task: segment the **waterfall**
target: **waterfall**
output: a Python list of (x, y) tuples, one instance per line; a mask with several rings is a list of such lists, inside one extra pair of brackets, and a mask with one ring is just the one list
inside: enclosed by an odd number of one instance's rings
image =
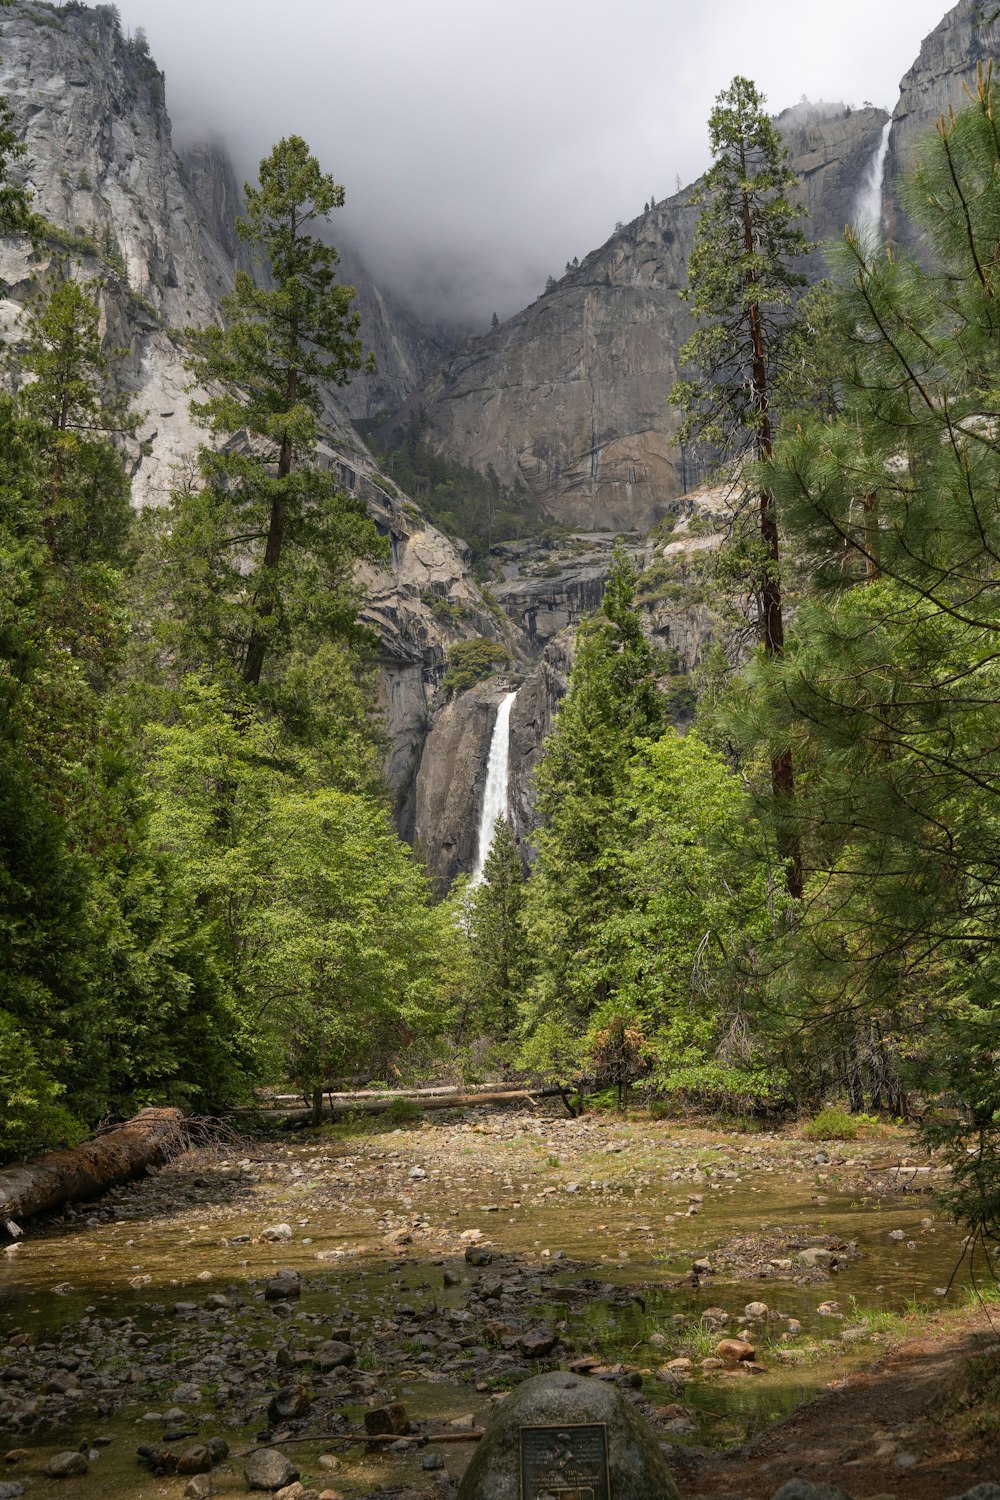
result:
[(482, 882), (485, 862), (489, 854), (498, 820), (507, 816), (509, 748), (509, 720), (516, 693), (511, 691), (503, 698), (498, 707), (488, 757), (486, 783), (480, 820), (476, 862), (470, 883), (473, 888)]
[(853, 214), (855, 227), (864, 235), (874, 235), (881, 239), (881, 228), (883, 213), (882, 205), (885, 167), (892, 123), (891, 119), (885, 123), (878, 147), (870, 162), (863, 182), (856, 197)]

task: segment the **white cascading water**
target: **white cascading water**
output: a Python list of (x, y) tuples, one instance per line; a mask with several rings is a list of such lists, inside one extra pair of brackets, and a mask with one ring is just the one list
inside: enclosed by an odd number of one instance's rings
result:
[(878, 147), (869, 165), (855, 202), (853, 218), (856, 228), (864, 235), (876, 235), (880, 240), (883, 212), (883, 190), (885, 169), (892, 123), (891, 119), (885, 123)]
[(485, 863), (489, 854), (498, 821), (507, 816), (509, 751), (509, 720), (516, 693), (512, 692), (505, 695), (498, 707), (488, 757), (486, 783), (480, 821), (476, 862), (470, 885), (475, 888), (482, 881)]

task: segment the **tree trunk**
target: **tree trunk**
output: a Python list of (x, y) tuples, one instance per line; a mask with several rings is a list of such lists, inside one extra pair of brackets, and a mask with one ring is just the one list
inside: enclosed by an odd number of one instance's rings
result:
[(137, 1175), (149, 1165), (161, 1164), (186, 1146), (182, 1111), (174, 1108), (152, 1108), (76, 1148), (58, 1151), (21, 1163), (0, 1168), (0, 1223), (13, 1222), (15, 1232), (20, 1219), (70, 1203), (93, 1198)]
[[(273, 587), (273, 576), (279, 565), (283, 547), (288, 508), (286, 491), (281, 483), (291, 474), (293, 460), (293, 447), (290, 433), (286, 430), (283, 435), (279, 453), (278, 474), (279, 488), (273, 500), (263, 562), (264, 573), (269, 587)], [(259, 686), (267, 647), (267, 632), (260, 623), (252, 629), (243, 670), (243, 681), (252, 686)], [(298, 371), (293, 364), (287, 371), (285, 405), (286, 412), (291, 412), (298, 399)], [(258, 612), (259, 616), (266, 620), (274, 611), (274, 598), (265, 598)], [(297, 348), (298, 336), (297, 327), (293, 324), (291, 339)]]
[[(764, 488), (759, 496), (759, 528), (769, 562), (761, 586), (761, 636), (765, 654), (770, 657), (783, 656), (784, 644), (782, 599), (778, 566), (780, 558), (779, 538), (773, 495)], [(786, 749), (771, 758), (772, 793), (777, 807), (778, 841), (779, 851), (786, 863), (786, 885), (790, 895), (798, 900), (803, 894), (801, 844), (797, 832), (784, 826), (784, 817), (794, 798), (794, 767), (790, 749)], [(750, 300), (747, 311), (752, 350), (751, 384), (760, 424), (754, 441), (758, 460), (769, 460), (772, 454), (773, 436), (770, 416), (765, 337), (758, 302)], [(755, 252), (749, 200), (743, 193), (744, 250), (748, 256)], [(755, 278), (751, 272), (747, 277), (747, 291), (753, 292)]]

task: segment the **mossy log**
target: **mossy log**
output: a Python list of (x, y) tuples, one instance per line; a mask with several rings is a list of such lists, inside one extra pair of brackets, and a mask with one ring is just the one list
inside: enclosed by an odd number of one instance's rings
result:
[(159, 1165), (187, 1145), (182, 1110), (174, 1108), (150, 1108), (74, 1148), (57, 1151), (0, 1168), (0, 1228), (17, 1237), (21, 1220), (63, 1205), (93, 1198), (141, 1173), (147, 1166)]

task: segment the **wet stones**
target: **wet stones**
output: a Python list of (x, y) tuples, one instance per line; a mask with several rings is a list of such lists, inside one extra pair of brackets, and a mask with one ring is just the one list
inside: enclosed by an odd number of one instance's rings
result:
[(288, 1458), (275, 1449), (259, 1449), (250, 1455), (244, 1467), (244, 1474), (249, 1488), (253, 1490), (278, 1491), (299, 1478), (299, 1472)]
[(196, 1444), (183, 1451), (178, 1458), (176, 1470), (178, 1474), (191, 1476), (205, 1474), (209, 1472), (213, 1466), (213, 1459), (211, 1451), (207, 1444)]

